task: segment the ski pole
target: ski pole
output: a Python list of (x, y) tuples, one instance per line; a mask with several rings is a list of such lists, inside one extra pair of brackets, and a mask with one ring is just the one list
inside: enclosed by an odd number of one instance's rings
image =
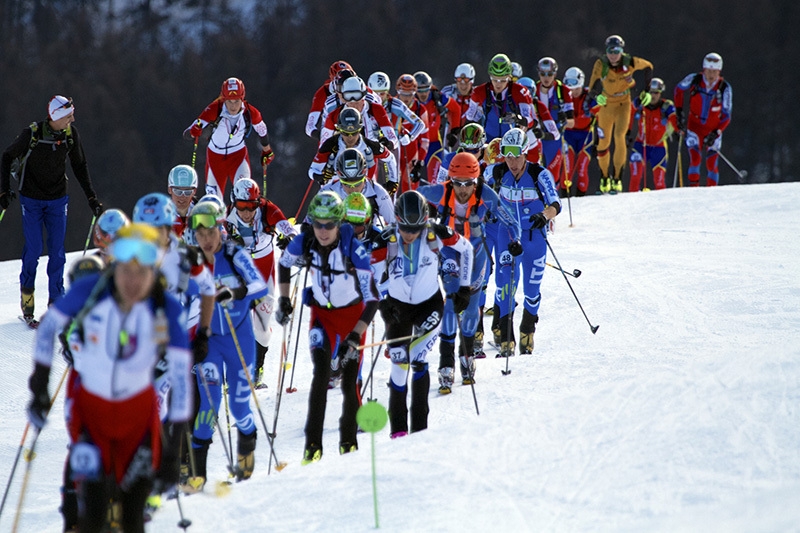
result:
[(90, 227), (85, 243), (85, 244), (83, 252), (84, 257), (88, 249), (89, 243), (91, 239), (97, 219), (97, 215), (93, 215), (92, 221)]
[(717, 153), (723, 160), (737, 175), (738, 181), (741, 183), (745, 183), (748, 173), (746, 170), (739, 171), (721, 151), (717, 150)]
[(5, 215), (6, 209), (2, 209), (4, 210), (0, 211), (0, 223)]
[[(193, 169), (196, 167), (196, 158), (199, 140), (199, 136), (194, 138), (193, 149), (192, 160), (191, 165)], [(198, 118), (197, 123), (202, 127), (201, 123)]]
[[(274, 415), (272, 433), (273, 439), (277, 435), (276, 430), (280, 409), (287, 365), (288, 351), (288, 345), (294, 320), (294, 313), (288, 328), (284, 325), (281, 347), (280, 365), (278, 375), (278, 382), (276, 392), (275, 410)], [(294, 305), (300, 278), (297, 275), (290, 297)]]
[(593, 334), (597, 334), (596, 333), (600, 325), (592, 325), (581, 304), (578, 298), (567, 277), (565, 272), (561, 266), (548, 239), (547, 240), (546, 235), (541, 229), (542, 234), (545, 239), (547, 246), (556, 263), (561, 271), (564, 278), (571, 291), (583, 314)]
[[(505, 354), (506, 361), (505, 370), (501, 370), (502, 375), (508, 375), (512, 372), (509, 368), (509, 360), (513, 353), (511, 341), (513, 333), (513, 319), (515, 290), (515, 272), (516, 258), (512, 256), (511, 261), (511, 273), (508, 285), (507, 297), (509, 298), (508, 321), (507, 334), (507, 345), (510, 351)], [(501, 344), (501, 354), (502, 352), (502, 342)]]
[[(214, 419), (214, 425), (219, 428), (218, 412), (214, 404), (208, 383), (201, 363), (196, 371), (200, 377), (202, 385), (206, 394)], [(220, 440), (223, 446), (228, 464), (228, 472), (230, 477), (235, 477), (236, 473), (231, 458), (233, 452), (229, 453), (228, 446), (223, 436)], [(220, 483), (224, 484), (227, 482), (222, 482)], [(191, 441), (189, 445), (191, 446)]]
[(386, 340), (382, 340), (378, 342), (375, 342), (363, 345), (357, 347), (356, 350), (361, 350), (366, 348), (370, 348), (379, 346), (395, 342), (399, 342), (409, 340), (413, 340), (420, 335), (411, 335), (405, 336)]
[[(293, 360), (291, 367), (290, 383), (286, 390), (287, 393), (292, 393), (297, 391), (297, 389), (293, 387), (293, 381), (295, 370), (295, 366), (297, 354), (299, 343), (299, 339), (301, 328), (301, 324), (304, 307), (302, 304), (302, 296), (301, 298), (301, 306), (299, 315), (298, 320), (298, 329), (296, 338), (295, 343), (294, 351)], [(310, 269), (307, 267), (303, 283), (304, 290), (307, 282), (308, 273)]]
[(297, 212), (293, 218), (294, 218), (296, 221), (299, 216), (304, 206), (309, 193), (312, 187), (315, 182), (312, 180), (310, 180), (307, 189), (299, 206)]
[(267, 165), (266, 163), (262, 163), (262, 182), (263, 180), (262, 193), (264, 198), (267, 198)]
[[(567, 271), (562, 271), (564, 272), (568, 275), (573, 277), (576, 278), (580, 277), (580, 276), (582, 272), (578, 269), (575, 269), (571, 272)], [(550, 263), (545, 263), (546, 265), (547, 266), (555, 269), (561, 271), (561, 268), (557, 266)]]
[(18, 531), (18, 526), (25, 495), (30, 476), (32, 463), (35, 456), (35, 448), (41, 430), (35, 430), (34, 436), (26, 460), (27, 462), (19, 497), (16, 513), (12, 528), (12, 532), (15, 533)]
[[(469, 363), (469, 354), (466, 354), (465, 349), (463, 332), (461, 328), (461, 317), (456, 313), (457, 324), (460, 338), (460, 343), (459, 352), (464, 354), (461, 356), (468, 365), (465, 365), (468, 371), (468, 375), (470, 380), (470, 384), (477, 415), (480, 416), (474, 382), (474, 373), (472, 367)], [(474, 355), (473, 360), (474, 362)]]
[[(231, 455), (229, 458), (230, 463), (233, 464), (233, 458), (232, 453), (233, 449), (232, 444), (231, 430), (230, 417), (229, 403), (228, 398), (228, 387), (227, 380), (225, 380), (223, 386), (222, 391), (222, 395), (226, 412), (228, 441), (230, 451)], [(219, 436), (224, 440), (224, 436)]]
[(180, 500), (180, 490), (177, 490), (175, 497), (179, 512), (180, 520), (176, 526), (186, 531), (190, 525), (191, 527), (192, 521), (186, 518), (185, 518)]
[(677, 158), (674, 174), (673, 184), (672, 187), (675, 188), (678, 186), (678, 180), (680, 175), (680, 186), (683, 187), (682, 166), (681, 150), (683, 143), (684, 135), (682, 130), (679, 135), (679, 138), (677, 146)]
[[(270, 465), (273, 458), (276, 464), (276, 470), (281, 471), (286, 465), (286, 463), (281, 463), (277, 458), (274, 448), (273, 439), (268, 429), (256, 394), (256, 390), (242, 352), (235, 329), (227, 309), (223, 307), (223, 311), (237, 351), (246, 378), (264, 430), (266, 434), (270, 448), (271, 453), (270, 458)], [(271, 471), (271, 467), (267, 472)]]
[[(373, 374), (374, 370), (378, 357), (374, 357), (372, 361), (370, 371), (367, 378), (362, 387), (361, 394), (362, 399), (368, 386), (371, 387)], [(387, 338), (386, 337), (386, 333), (384, 331), (383, 339)]]
[(570, 223), (569, 222), (569, 227), (574, 227), (571, 206), (571, 193), (570, 191), (572, 183), (569, 178), (568, 155), (568, 150), (566, 147), (566, 142), (562, 132), (561, 142), (562, 163), (563, 169), (563, 183), (566, 190), (567, 199)]
[[(0, 507), (0, 517), (2, 513), (15, 472), (17, 466), (23, 449), (27, 434), (30, 428), (30, 422), (27, 422), (24, 429), (23, 433), (7, 484)], [(68, 365), (64, 371), (55, 391), (50, 401), (50, 407), (51, 409), (58, 395), (70, 368)], [(32, 458), (32, 452), (29, 452), (28, 457)]]

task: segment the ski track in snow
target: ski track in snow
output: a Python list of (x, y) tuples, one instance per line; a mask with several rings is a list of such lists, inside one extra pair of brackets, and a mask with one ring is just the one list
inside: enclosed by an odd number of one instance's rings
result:
[[(429, 357), (431, 380), (429, 430), (391, 441), (388, 427), (375, 435), (380, 526), (387, 531), (800, 531), (797, 497), (800, 492), (800, 264), (796, 221), (800, 220), (800, 183), (659, 191), (571, 199), (575, 228), (568, 228), (566, 206), (549, 241), (565, 270), (581, 269), (581, 278), (567, 277), (592, 324), (601, 326), (594, 336), (560, 272), (547, 267), (542, 286), (542, 304), (533, 355), (510, 358), (511, 375), (501, 375), (506, 363), (487, 343), (487, 359), (477, 360), (475, 391), (481, 415), (476, 415), (472, 389), (457, 382), (449, 396), (437, 394), (438, 352)], [(360, 434), (358, 453), (337, 455), (341, 393), (329, 390), (322, 462), (300, 467), (311, 366), (305, 333), (300, 335), (292, 393), (282, 393), (274, 451), (287, 468), (268, 476), (269, 445), (260, 426), (254, 478), (232, 485), (226, 497), (213, 490), (227, 475), (220, 437), (228, 439), (225, 416), (209, 454), (207, 492), (180, 499), (186, 516), (194, 522), (189, 531), (373, 531), (370, 435)], [(24, 428), (34, 333), (19, 321), (18, 260), (0, 263), (0, 347), (6, 380), (0, 410), (0, 482), (5, 488)], [(59, 489), (66, 445), (62, 395), (54, 406), (31, 463), (20, 460), (0, 522), (0, 531), (11, 531), (26, 464), (32, 465), (19, 530), (60, 532)], [(276, 324), (265, 366), (267, 388), (256, 393), (269, 430), (273, 426), (282, 331)], [(372, 396), (388, 406), (389, 363), (378, 348)], [(167, 500), (147, 531), (177, 531), (177, 505)], [(44, 257), (37, 278), (37, 308), (41, 313), (47, 293)], [(53, 393), (65, 366), (56, 354), (49, 389)], [(293, 360), (297, 323), (288, 356)], [(372, 354), (365, 354), (365, 380)], [(483, 322), (490, 339), (490, 316)], [(384, 335), (379, 322), (374, 338)], [(68, 265), (81, 253), (68, 254)], [(289, 387), (291, 368), (282, 387)]]

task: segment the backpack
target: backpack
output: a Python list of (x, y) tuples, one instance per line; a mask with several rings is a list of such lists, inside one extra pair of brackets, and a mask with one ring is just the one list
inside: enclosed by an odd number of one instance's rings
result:
[[(602, 68), (601, 79), (605, 79), (611, 67), (610, 63), (607, 56), (603, 55), (601, 59), (602, 63)], [(623, 52), (622, 59), (622, 66), (626, 67), (630, 67), (633, 63), (633, 59), (631, 55)]]
[[(44, 122), (41, 127), (38, 122), (32, 122), (29, 127), (31, 130), (31, 135), (27, 152), (22, 156), (14, 159), (11, 164), (11, 168), (10, 172), (13, 179), (19, 182), (18, 191), (22, 189), (27, 161), (34, 148), (40, 143), (49, 144), (56, 146), (65, 141), (52, 139), (52, 138), (44, 139)], [(66, 140), (68, 147), (70, 151), (74, 145), (74, 140), (71, 126), (66, 127)]]
[[(244, 138), (248, 138), (252, 130), (252, 122), (249, 107), (246, 102), (243, 101), (243, 115), (245, 122), (245, 131)], [(218, 126), (222, 118), (222, 110), (224, 103), (220, 98), (219, 100), (217, 110), (217, 118), (208, 125), (212, 134)]]

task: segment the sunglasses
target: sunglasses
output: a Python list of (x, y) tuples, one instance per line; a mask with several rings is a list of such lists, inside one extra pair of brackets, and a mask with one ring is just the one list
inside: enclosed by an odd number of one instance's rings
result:
[(398, 226), (399, 230), (405, 233), (413, 234), (414, 233), (420, 233), (424, 227), (425, 226), (409, 225), (399, 224)]
[(473, 81), (473, 79), (465, 76), (460, 77), (454, 79), (458, 83), (469, 83)]
[(509, 156), (512, 157), (520, 157), (522, 154), (522, 147), (518, 146), (501, 146), (501, 154), (505, 157)]
[(510, 77), (490, 77), (491, 82), (494, 83), (501, 83), (510, 81)]
[(619, 47), (612, 47), (610, 48), (609, 48), (605, 51), (609, 54), (620, 54), (623, 52), (623, 48)]
[(454, 187), (461, 188), (466, 188), (471, 186), (475, 186), (477, 183), (477, 179), (459, 180), (451, 179), (451, 182)]
[(324, 223), (317, 221), (313, 221), (312, 225), (315, 229), (328, 230), (332, 230), (339, 226), (340, 223), (337, 221), (332, 221)]
[(179, 197), (188, 197), (193, 196), (195, 192), (195, 188), (186, 189), (174, 188), (174, 186), (171, 190), (172, 194)]
[(210, 214), (196, 214), (191, 217), (190, 224), (191, 229), (197, 229), (202, 227), (209, 228), (213, 228), (218, 226), (217, 216)]
[(553, 77), (555, 76), (555, 72), (545, 72), (539, 71), (539, 76), (542, 77)]
[(397, 94), (400, 96), (413, 96), (415, 93), (411, 91), (397, 91)]
[(355, 136), (360, 134), (363, 130), (364, 129), (360, 129), (358, 130), (353, 132), (347, 131), (338, 127), (336, 129), (341, 135), (346, 136)]
[(141, 265), (146, 266), (154, 266), (157, 262), (159, 258), (159, 248), (155, 243), (144, 241), (140, 239), (130, 238), (120, 238), (111, 243), (109, 250), (110, 254), (116, 262), (126, 263), (135, 260)]
[(258, 206), (258, 202), (253, 200), (236, 200), (234, 203), (235, 208), (239, 210), (248, 211), (255, 211)]
[(345, 101), (350, 102), (360, 101), (365, 97), (365, 93), (361, 91), (350, 91), (342, 93), (342, 97)]
[(350, 181), (344, 180), (340, 178), (340, 181), (342, 185), (346, 187), (353, 188), (357, 187), (363, 183), (364, 183), (366, 179), (367, 178), (363, 177), (355, 181)]
[(423, 88), (418, 88), (417, 91), (419, 93), (426, 93), (431, 91), (430, 87), (425, 87)]

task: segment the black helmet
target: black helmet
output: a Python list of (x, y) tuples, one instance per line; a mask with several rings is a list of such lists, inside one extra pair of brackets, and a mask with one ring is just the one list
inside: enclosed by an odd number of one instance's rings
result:
[(70, 284), (71, 284), (83, 277), (90, 274), (101, 272), (105, 266), (102, 260), (97, 255), (91, 254), (80, 258), (73, 262), (68, 271), (68, 279)]
[(338, 155), (335, 164), (335, 168), (340, 180), (344, 182), (356, 182), (366, 177), (367, 173), (367, 165), (365, 156), (356, 148), (347, 148)]
[(361, 132), (363, 125), (361, 113), (357, 110), (349, 107), (345, 107), (341, 111), (338, 118), (336, 127), (337, 131), (347, 134), (353, 134)]
[(621, 36), (617, 35), (611, 35), (606, 39), (605, 43), (606, 51), (620, 49), (620, 53), (625, 47), (625, 43), (624, 40)]
[(419, 231), (425, 226), (428, 220), (428, 208), (426, 199), (417, 191), (412, 190), (406, 192), (399, 196), (395, 203), (395, 214), (399, 228), (404, 231), (414, 232)]

